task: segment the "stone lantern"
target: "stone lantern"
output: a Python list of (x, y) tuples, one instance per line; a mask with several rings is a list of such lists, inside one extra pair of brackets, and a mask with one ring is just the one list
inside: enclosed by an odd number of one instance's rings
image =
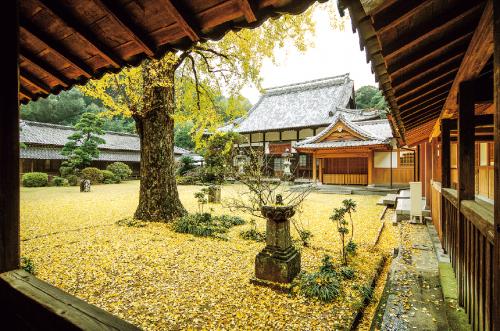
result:
[(283, 161), (283, 173), (284, 177), (290, 177), (291, 173), (290, 169), (291, 163), (291, 158), (292, 154), (290, 152), (288, 147), (282, 155)]
[(244, 168), (247, 162), (247, 158), (243, 153), (243, 151), (240, 151), (238, 155), (235, 158), (236, 164), (238, 167), (238, 173), (240, 174), (244, 174)]
[[(290, 219), (295, 213), (294, 207), (281, 205), (263, 206), (261, 210), (262, 215), (267, 219), (266, 230), (266, 247), (256, 256), (255, 265), (255, 276), (257, 280), (270, 281), (280, 283), (290, 283), (296, 275), (300, 272), (301, 264), (301, 260), (300, 253), (293, 247), (290, 232)], [(281, 196), (277, 196), (277, 202), (281, 201)]]

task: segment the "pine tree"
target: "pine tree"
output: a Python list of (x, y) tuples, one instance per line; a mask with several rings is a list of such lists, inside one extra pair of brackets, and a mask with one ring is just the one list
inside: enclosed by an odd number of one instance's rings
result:
[(105, 140), (99, 136), (104, 134), (103, 126), (104, 122), (96, 113), (84, 113), (78, 122), (74, 126), (75, 132), (68, 137), (68, 141), (62, 149), (62, 154), (68, 157), (68, 160), (64, 162), (64, 166), (70, 167), (74, 169), (82, 169), (90, 165), (92, 160), (98, 158), (100, 153), (98, 147), (100, 145), (105, 144)]

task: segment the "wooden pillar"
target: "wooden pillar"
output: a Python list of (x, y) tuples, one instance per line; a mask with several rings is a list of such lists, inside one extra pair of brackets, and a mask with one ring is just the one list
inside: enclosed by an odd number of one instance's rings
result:
[(430, 187), (430, 183), (432, 175), (432, 156), (431, 145), (428, 141), (425, 144), (425, 174), (424, 178), (425, 184), (425, 192), (424, 190), (426, 201), (426, 205), (430, 207), (431, 201), (430, 194), (431, 192)]
[(320, 159), (319, 160), (319, 180), (322, 184), (323, 182), (323, 161), (324, 159), (322, 158)]
[(370, 151), (368, 155), (368, 185), (374, 184), (373, 183), (373, 158), (374, 152), (372, 151)]
[(500, 209), (498, 205), (500, 202), (500, 118), (500, 31), (500, 5), (499, 1), (493, 1), (494, 54), (493, 66), (494, 78), (494, 102), (495, 106), (494, 139), (494, 200), (495, 204), (494, 213), (494, 224), (495, 234), (493, 264), (493, 297), (491, 311), (491, 315), (493, 319), (493, 331), (500, 331)]
[(442, 188), (451, 188), (451, 168), (450, 170), (451, 162), (451, 154), (450, 137), (451, 121), (448, 119), (443, 119), (441, 122), (441, 155), (440, 153), (441, 159), (441, 182)]
[(473, 133), (475, 129), (474, 118), (474, 104), (475, 94), (474, 81), (462, 81), (459, 86), (458, 128), (458, 187), (457, 191), (458, 197), (458, 212), (457, 219), (459, 220), (457, 229), (458, 235), (457, 246), (458, 258), (459, 264), (457, 268), (457, 278), (458, 284), (459, 304), (463, 306), (464, 302), (465, 270), (465, 258), (464, 241), (465, 221), (460, 212), (461, 201), (466, 200), (474, 200), (475, 194), (475, 142)]
[(0, 273), (19, 268), (19, 250), (20, 246), (19, 233), (20, 220), (19, 209), (19, 106), (18, 94), (19, 90), (19, 74), (18, 61), (19, 49), (18, 0), (12, 0), (4, 3), (0, 15), (0, 26), (4, 35), (3, 39), (4, 47), (2, 59), (2, 78), (0, 82), (0, 135), (0, 180)]
[(312, 178), (313, 182), (316, 182), (316, 172), (317, 168), (316, 163), (316, 156), (314, 152), (313, 151), (312, 158)]

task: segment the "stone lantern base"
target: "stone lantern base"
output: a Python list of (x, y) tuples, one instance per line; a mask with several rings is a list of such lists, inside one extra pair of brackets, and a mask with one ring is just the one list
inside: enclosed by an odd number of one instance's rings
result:
[(300, 253), (292, 246), (283, 251), (273, 247), (266, 246), (256, 257), (255, 264), (255, 275), (257, 279), (281, 283), (290, 283), (300, 271), (301, 267), (301, 262)]

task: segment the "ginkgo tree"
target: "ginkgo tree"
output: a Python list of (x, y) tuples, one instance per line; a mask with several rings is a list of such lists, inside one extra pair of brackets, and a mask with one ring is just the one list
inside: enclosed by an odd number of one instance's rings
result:
[[(250, 30), (246, 29), (230, 32), (219, 41), (210, 41), (195, 44), (185, 51), (170, 52), (158, 60), (148, 59), (137, 68), (127, 68), (116, 74), (108, 74), (99, 80), (92, 81), (81, 89), (85, 94), (101, 100), (111, 116), (120, 114), (133, 117), (141, 142), (140, 187), (139, 204), (134, 216), (138, 219), (153, 221), (168, 221), (184, 214), (185, 210), (179, 199), (175, 178), (175, 165), (173, 153), (174, 118), (180, 121), (188, 120), (194, 123), (193, 132), (198, 143), (206, 129), (214, 129), (223, 122), (223, 118), (234, 118), (242, 115), (241, 106), (242, 98), (239, 93), (245, 85), (252, 84), (260, 88), (261, 80), (259, 73), (265, 59), (275, 60), (275, 50), (289, 44), (304, 52), (310, 45), (309, 39), (314, 33), (314, 23), (312, 19), (312, 10), (310, 9), (301, 15), (295, 16), (285, 15), (278, 19), (270, 19), (256, 29)], [(227, 104), (222, 115), (215, 98), (221, 95), (228, 96)]]

